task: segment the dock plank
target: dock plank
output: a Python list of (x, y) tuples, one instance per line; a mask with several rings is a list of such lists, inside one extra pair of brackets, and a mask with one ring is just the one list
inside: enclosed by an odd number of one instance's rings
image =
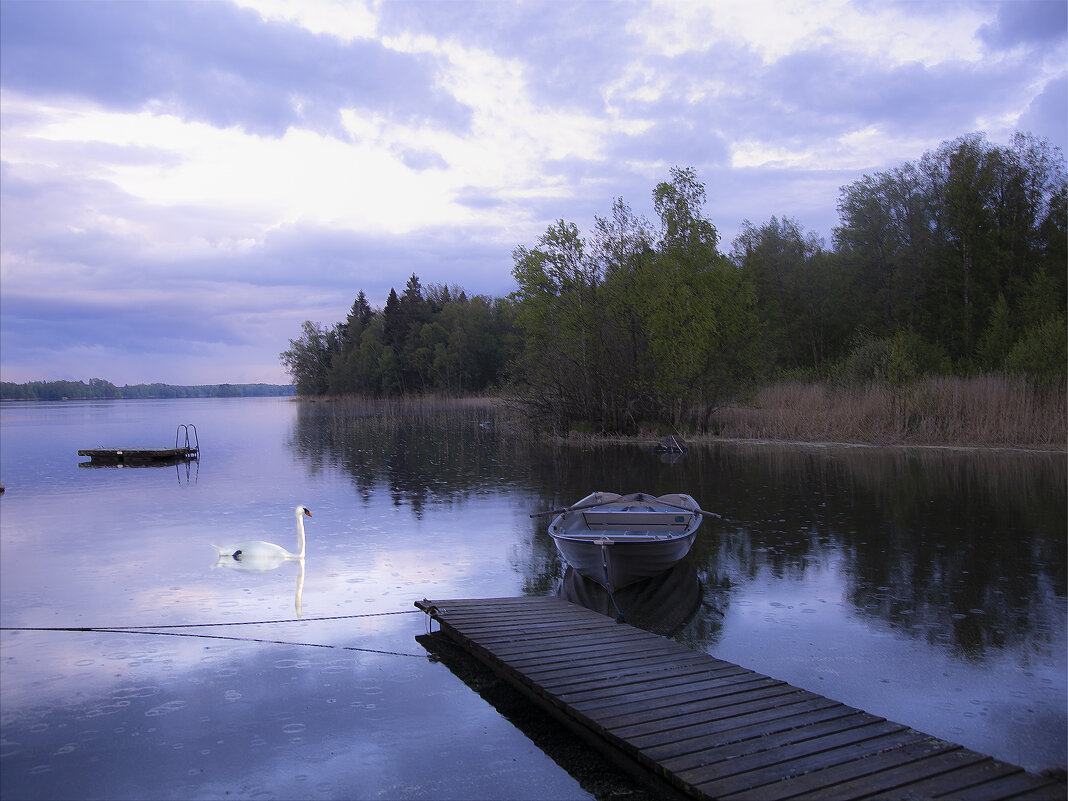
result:
[(820, 798), (842, 801), (857, 797), (856, 782), (890, 768), (911, 764), (916, 771), (924, 770), (926, 758), (961, 747), (916, 733), (910, 742), (898, 743), (893, 747), (865, 755), (857, 754), (857, 758), (836, 760), (833, 754), (821, 767), (817, 759), (809, 762), (807, 771), (782, 772), (782, 776), (776, 783), (719, 797), (739, 801), (784, 801), (795, 798), (813, 799)]
[(819, 738), (852, 732), (851, 737), (869, 736), (902, 730), (903, 726), (862, 713), (857, 713), (812, 724), (789, 728), (761, 736), (723, 738), (726, 742), (710, 741), (704, 750), (661, 762), (667, 767), (688, 781), (696, 782), (719, 774), (722, 769), (721, 763), (727, 760), (748, 756), (759, 752), (808, 742), (810, 748)]
[(787, 780), (804, 775), (817, 775), (821, 771), (837, 766), (860, 762), (867, 758), (907, 746), (931, 747), (922, 734), (905, 728), (879, 736), (858, 740), (858, 732), (849, 732), (845, 736), (835, 735), (781, 748), (763, 751), (751, 756), (732, 760), (722, 765), (718, 776), (698, 775), (693, 783), (711, 797), (721, 798), (744, 792), (748, 793), (763, 788), (760, 798), (777, 798), (776, 791), (788, 786)]
[(1027, 773), (1019, 768), (726, 661), (696, 651), (558, 598), (523, 598), (424, 600), (415, 604), (440, 625), (441, 631), (549, 712), (568, 723), (589, 742), (612, 754), (623, 765), (689, 798), (765, 801), (792, 799), (932, 798), (942, 796), (979, 801), (1005, 801), (1016, 797), (1064, 799), (1065, 783)]
[(829, 707), (846, 706), (834, 700), (818, 697), (802, 697), (794, 695), (770, 699), (762, 704), (750, 704), (746, 710), (728, 710), (729, 714), (710, 716), (702, 722), (671, 731), (671, 738), (635, 733), (629, 739), (637, 747), (643, 749), (668, 743), (675, 743), (675, 752), (680, 753), (700, 747), (701, 743), (709, 737), (732, 731), (737, 728), (762, 723), (769, 723), (805, 712), (815, 711)]
[[(968, 751), (957, 751), (940, 757), (950, 763), (948, 771), (918, 781), (911, 777), (892, 791), (896, 799), (911, 799), (954, 796), (961, 791), (979, 784), (983, 784), (1010, 774), (1018, 772), (1019, 768), (995, 761), (988, 757)], [(868, 798), (889, 798), (889, 791)]]
[(575, 704), (575, 707), (603, 722), (610, 722), (614, 726), (621, 726), (636, 721), (645, 721), (674, 717), (683, 707), (722, 695), (727, 695), (785, 685), (782, 681), (760, 676), (748, 677), (741, 681), (736, 675), (718, 679), (702, 681), (685, 685), (675, 694), (650, 697), (646, 692), (641, 699), (628, 696), (623, 700), (616, 698), (593, 703)]
[(674, 772), (680, 773), (689, 768), (697, 767), (719, 760), (721, 754), (730, 753), (730, 749), (754, 744), (774, 743), (780, 738), (785, 742), (817, 736), (824, 730), (834, 730), (838, 727), (853, 727), (883, 720), (839, 704), (797, 714), (737, 727), (683, 745), (675, 744), (673, 753), (653, 748), (647, 749), (648, 756)]

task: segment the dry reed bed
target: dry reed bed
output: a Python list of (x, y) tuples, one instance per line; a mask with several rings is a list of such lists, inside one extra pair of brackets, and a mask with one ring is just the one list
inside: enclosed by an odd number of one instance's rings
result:
[[(848, 388), (816, 383), (784, 382), (760, 389), (751, 403), (734, 405), (718, 410), (713, 418), (718, 438), (901, 445), (998, 446), (1061, 448), (1068, 446), (1068, 406), (1064, 384), (1041, 390), (1023, 378), (995, 374), (969, 378), (930, 378), (902, 388), (874, 384), (863, 388)], [(399, 425), (404, 421), (431, 424), (444, 420), (489, 423), (494, 433), (524, 440), (534, 436), (522, 412), (514, 402), (488, 396), (459, 398), (434, 396), (375, 399), (348, 396), (322, 400), (320, 411), (351, 424), (367, 417)], [(635, 437), (605, 437), (573, 433), (571, 438), (598, 444), (633, 441)], [(645, 432), (637, 438), (643, 441), (660, 435)], [(692, 430), (686, 438), (703, 435)]]
[(1009, 376), (991, 375), (969, 378), (932, 378), (901, 388), (873, 385), (862, 388), (834, 388), (826, 385), (789, 382), (772, 385), (759, 391), (752, 405), (727, 407), (715, 415), (722, 437), (870, 443), (981, 446), (1065, 446), (1068, 439), (1068, 406), (1063, 385), (1044, 390), (1037, 389), (1027, 380)]

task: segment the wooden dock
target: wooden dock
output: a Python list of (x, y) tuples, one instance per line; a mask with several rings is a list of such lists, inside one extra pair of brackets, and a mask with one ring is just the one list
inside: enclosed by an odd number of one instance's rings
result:
[(136, 466), (162, 466), (173, 465), (186, 461), (193, 461), (199, 459), (199, 448), (189, 446), (170, 448), (99, 448), (78, 450), (78, 456), (89, 456), (91, 461), (85, 464), (113, 466), (117, 465)]
[(466, 649), (547, 711), (630, 770), (640, 772), (686, 798), (761, 801), (777, 799), (865, 799), (948, 798), (970, 801), (1006, 799), (1066, 799), (1065, 783), (1014, 766), (688, 648), (557, 598), (515, 598), (420, 601), (415, 604), (441, 625), (441, 632)]
[(199, 461), (199, 438), (194, 424), (179, 424), (176, 428), (174, 448), (150, 448), (102, 447), (78, 450), (78, 456), (90, 456), (90, 462), (79, 463), (79, 467), (120, 466), (166, 466)]

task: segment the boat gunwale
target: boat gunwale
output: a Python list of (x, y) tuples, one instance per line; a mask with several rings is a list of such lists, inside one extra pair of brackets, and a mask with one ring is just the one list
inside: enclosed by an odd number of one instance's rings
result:
[[(679, 493), (670, 493), (663, 496), (652, 496), (644, 492), (621, 495), (615, 493), (595, 492), (578, 502), (573, 507), (558, 514), (548, 526), (549, 536), (580, 543), (601, 542), (612, 545), (614, 541), (637, 543), (663, 543), (694, 535), (705, 518), (692, 496)], [(590, 526), (587, 513), (624, 518), (627, 522), (598, 522), (596, 528)], [(594, 505), (586, 502), (598, 495), (610, 496), (603, 501)], [(688, 502), (689, 506), (662, 501), (662, 497)], [(667, 515), (677, 519), (669, 523), (661, 522)], [(643, 524), (643, 518), (655, 521)], [(566, 528), (564, 523), (573, 523)]]
[(634, 543), (661, 543), (681, 539), (695, 534), (697, 526), (693, 526), (682, 530), (666, 530), (662, 532), (643, 529), (625, 530), (575, 530), (549, 531), (551, 537), (577, 542), (600, 544), (603, 540), (607, 545), (615, 542)]

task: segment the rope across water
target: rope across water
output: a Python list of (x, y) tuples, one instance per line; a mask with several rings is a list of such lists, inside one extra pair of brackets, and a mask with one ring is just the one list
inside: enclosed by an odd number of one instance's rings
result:
[(77, 632), (118, 633), (164, 636), (175, 636), (264, 643), (310, 647), (329, 648), (406, 657), (427, 658), (425, 655), (359, 647), (255, 638), (173, 631), (168, 631), (164, 629), (177, 629), (312, 622), (421, 613), (418, 609), (400, 611), (306, 618), (279, 619), (271, 620), (129, 626), (78, 626), (56, 627), (31, 627), (1, 626), (0, 631)]

